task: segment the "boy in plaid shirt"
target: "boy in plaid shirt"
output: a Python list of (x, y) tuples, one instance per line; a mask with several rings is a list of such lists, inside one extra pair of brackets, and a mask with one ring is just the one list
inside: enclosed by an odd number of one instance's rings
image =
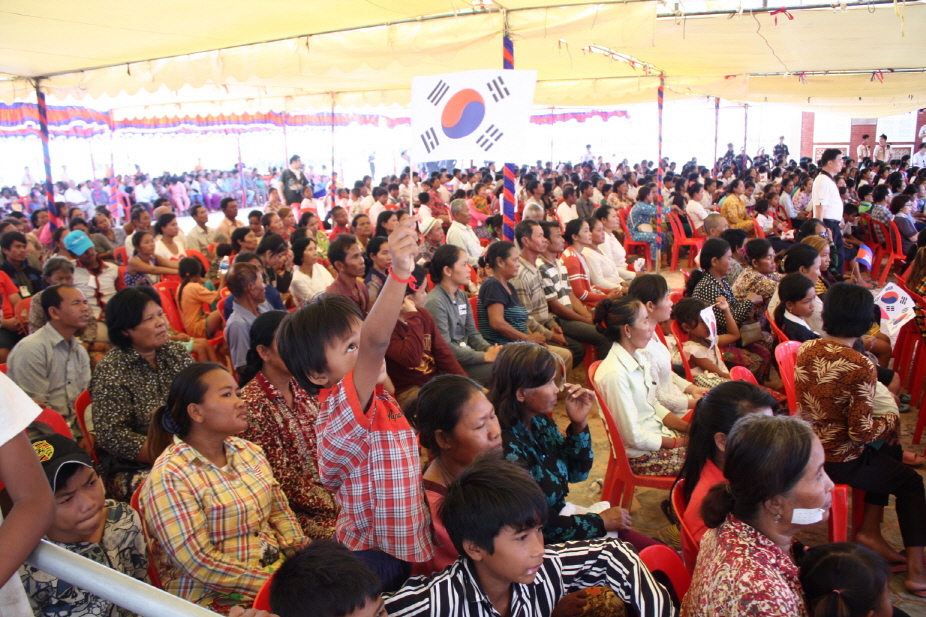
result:
[(412, 218), (405, 219), (388, 238), (393, 268), (365, 321), (349, 298), (336, 294), (323, 294), (290, 315), (281, 326), (277, 335), (278, 351), (302, 388), (319, 397), (320, 411), (316, 424), (319, 457), (318, 468), (322, 484), (334, 493), (340, 508), (334, 537), (360, 556), (381, 579), (384, 591), (397, 589), (408, 576), (411, 562), (424, 562), (432, 557), (430, 516), (422, 490), (418, 440), (394, 399), (385, 389), (385, 356), (417, 255), (417, 235)]

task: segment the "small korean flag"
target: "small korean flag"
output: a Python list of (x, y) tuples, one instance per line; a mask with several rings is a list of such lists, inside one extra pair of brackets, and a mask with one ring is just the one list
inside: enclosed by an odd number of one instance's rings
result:
[(714, 311), (713, 306), (709, 306), (701, 311), (700, 315), (705, 324), (708, 326), (710, 341), (709, 349), (713, 349), (717, 339), (717, 323)]
[(857, 262), (871, 272), (871, 265), (873, 257), (873, 252), (870, 247), (862, 243), (859, 248), (856, 258)]
[(500, 70), (478, 70), (412, 78), (412, 126), (413, 136), (411, 154), (412, 160), (426, 162), (431, 161), (468, 159), (507, 162), (519, 161), (523, 156), (523, 145), (527, 138), (536, 82), (536, 71)]
[(874, 302), (882, 308), (885, 313), (891, 318), (899, 316), (905, 309), (914, 305), (912, 298), (896, 285), (894, 283), (890, 283), (879, 293)]

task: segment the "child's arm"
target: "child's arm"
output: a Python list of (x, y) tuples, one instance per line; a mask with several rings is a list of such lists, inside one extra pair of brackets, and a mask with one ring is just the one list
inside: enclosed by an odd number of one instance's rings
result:
[(0, 527), (0, 545), (3, 549), (0, 553), (0, 585), (5, 584), (16, 572), (54, 521), (55, 505), (53, 494), (37, 457), (25, 433), (19, 433), (0, 447), (0, 478), (3, 482), (13, 503), (12, 508)]
[(727, 333), (718, 336), (717, 345), (722, 347), (732, 344), (739, 340), (741, 335), (736, 320), (731, 311), (729, 304), (726, 299), (722, 297), (718, 299), (717, 307), (721, 310), (726, 321)]
[(700, 358), (692, 355), (689, 359), (689, 364), (693, 365), (703, 370), (711, 372), (721, 377), (729, 378), (729, 375), (727, 371), (719, 367), (711, 360), (707, 358)]
[(358, 355), (354, 370), (354, 382), (361, 408), (366, 411), (382, 370), (386, 351), (405, 296), (406, 286), (395, 279), (410, 279), (417, 255), (417, 233), (414, 227), (414, 220), (411, 216), (397, 226), (389, 238), (389, 248), (392, 258), (392, 271), (395, 276), (388, 276), (374, 304), (362, 326)]

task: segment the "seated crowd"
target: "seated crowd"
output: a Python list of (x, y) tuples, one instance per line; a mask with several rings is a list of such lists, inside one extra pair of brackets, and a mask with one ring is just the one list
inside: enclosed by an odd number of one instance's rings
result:
[[(902, 284), (914, 294), (926, 293), (925, 172), (902, 161), (849, 163), (833, 148), (817, 164), (732, 155), (732, 149), (713, 169), (672, 163), (597, 163), (519, 168), (515, 227), (502, 229), (502, 179), (493, 166), (386, 177), (376, 187), (369, 175), (348, 190), (294, 158), (282, 172), (203, 172), (150, 179), (143, 174), (111, 178), (126, 205), (124, 226), (93, 193), (63, 187), (70, 200), (46, 206), (32, 193), (0, 222), (0, 358), (8, 407), (0, 431), (0, 476), (11, 504), (0, 527), (0, 576), (11, 599), (38, 616), (126, 615), (126, 610), (24, 562), (39, 537), (220, 614), (297, 616), (556, 615), (634, 614), (642, 615), (905, 615), (891, 606), (888, 569), (903, 570), (908, 592), (926, 597), (925, 484), (913, 467), (925, 461), (899, 444), (899, 413), (909, 409), (875, 305), (860, 246), (881, 243), (871, 220), (897, 226), (905, 240)], [(663, 510), (694, 542), (680, 545), (692, 579), (690, 589), (644, 565), (641, 555), (664, 544), (634, 529), (630, 511), (606, 501), (586, 509), (569, 501), (569, 485), (587, 480), (595, 457), (589, 423), (597, 392), (617, 452), (636, 475), (675, 478), (674, 495)], [(835, 482), (865, 493), (856, 542), (804, 547), (795, 536), (828, 517)], [(660, 271), (679, 250), (692, 252), (684, 289), (672, 290)], [(889, 495), (894, 495), (903, 550), (895, 549), (882, 534)], [(778, 343), (800, 341), (792, 376), (774, 360)], [(792, 384), (796, 407), (788, 412), (783, 383)], [(916, 324), (926, 341), (926, 312), (919, 306)], [(210, 209), (224, 213), (216, 230), (207, 225)], [(190, 216), (196, 225), (184, 233), (177, 216)], [(257, 208), (239, 221), (238, 202)]]

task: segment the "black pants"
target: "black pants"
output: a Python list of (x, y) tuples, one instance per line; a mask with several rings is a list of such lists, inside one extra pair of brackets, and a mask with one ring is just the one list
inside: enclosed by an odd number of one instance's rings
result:
[(834, 256), (834, 263), (831, 269), (834, 265), (837, 272), (843, 272), (846, 258), (844, 243), (840, 226), (840, 221), (832, 219), (823, 219), (823, 223), (829, 231), (830, 238), (835, 247), (836, 252)]
[(903, 449), (900, 445), (884, 445), (877, 449), (867, 446), (860, 457), (848, 462), (838, 463), (826, 462), (823, 468), (836, 484), (846, 484), (853, 488), (866, 491), (865, 503), (880, 506), (887, 506), (890, 494), (896, 497), (896, 511), (900, 530), (905, 547), (919, 547), (926, 546), (926, 527), (923, 523), (923, 519), (926, 514), (926, 490), (921, 476), (909, 466), (902, 462)]

